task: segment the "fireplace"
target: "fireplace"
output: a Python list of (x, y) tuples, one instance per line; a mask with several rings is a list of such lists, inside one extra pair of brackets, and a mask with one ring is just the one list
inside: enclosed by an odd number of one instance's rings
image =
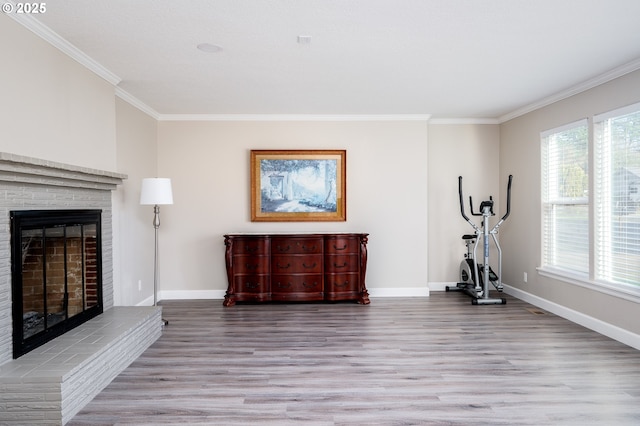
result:
[[(98, 223), (101, 232), (97, 232), (96, 245), (101, 260), (100, 271), (96, 272), (101, 284), (101, 293), (98, 297), (96, 306), (82, 314), (78, 318), (95, 313), (101, 309), (106, 312), (114, 307), (114, 244), (113, 237), (114, 221), (119, 217), (114, 212), (113, 201), (118, 199), (112, 195), (117, 188), (127, 178), (124, 174), (66, 164), (35, 158), (0, 152), (0, 367), (13, 361), (19, 361), (25, 357), (14, 359), (14, 355), (25, 349), (14, 350), (14, 329), (23, 332), (22, 326), (14, 326), (13, 282), (12, 271), (14, 267), (12, 251), (12, 216), (14, 212), (27, 211), (82, 211), (92, 210), (101, 212)], [(67, 235), (72, 235), (72, 228), (67, 227)], [(40, 353), (37, 349), (27, 355)], [(67, 331), (73, 323), (65, 325)], [(53, 329), (49, 333), (57, 332), (61, 329)], [(28, 309), (37, 313), (37, 309)], [(25, 320), (20, 316), (20, 323)], [(64, 310), (56, 308), (56, 312)]]
[(17, 358), (103, 312), (102, 295), (101, 210), (30, 210), (25, 211), (11, 211), (12, 298), (13, 316), (13, 357)]
[[(127, 176), (122, 174), (0, 152), (0, 390), (0, 423), (43, 424), (64, 425), (162, 334), (161, 308), (154, 306), (114, 306), (114, 281), (119, 274), (114, 273), (114, 230), (118, 225), (119, 212), (114, 211), (114, 203), (122, 211), (114, 192)], [(46, 261), (49, 267), (35, 268), (31, 275), (64, 276), (64, 272), (50, 272), (60, 265), (53, 265), (49, 257), (65, 253), (67, 274), (66, 284), (58, 284), (60, 295), (45, 303), (23, 306), (23, 316), (14, 317), (12, 269), (17, 268), (21, 274), (26, 261), (41, 264)], [(46, 329), (51, 335), (72, 330), (13, 360), (15, 329), (28, 340)], [(18, 216), (29, 226), (15, 238), (10, 234)], [(35, 324), (33, 334), (25, 334), (24, 323), (31, 319)], [(45, 226), (40, 220), (33, 222), (31, 215), (43, 215), (43, 220), (54, 222)], [(75, 327), (75, 321), (94, 314), (97, 316)], [(49, 290), (49, 281), (41, 281), (36, 287)], [(60, 317), (70, 320), (62, 327), (57, 321)], [(24, 284), (16, 291), (25, 293)], [(14, 353), (25, 352), (25, 347)]]

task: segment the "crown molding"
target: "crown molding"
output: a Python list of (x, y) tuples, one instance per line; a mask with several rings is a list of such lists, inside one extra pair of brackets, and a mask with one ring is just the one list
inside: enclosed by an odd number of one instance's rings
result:
[(573, 86), (567, 89), (516, 110), (499, 117), (497, 122), (502, 123), (562, 100), (586, 91), (640, 69), (640, 58), (635, 60), (579, 84)]
[(128, 92), (124, 90), (119, 87), (115, 87), (115, 95), (151, 117), (157, 120), (159, 120), (161, 116), (158, 112)]
[(499, 120), (495, 118), (434, 118), (429, 121), (429, 124), (438, 125), (457, 125), (480, 124), (489, 124), (491, 125), (500, 124)]
[(366, 115), (312, 114), (160, 114), (159, 121), (423, 121), (427, 122), (430, 118), (430, 114), (398, 114), (376, 115)]
[[(6, 13), (6, 15), (13, 19), (58, 49), (90, 70), (116, 87), (120, 83), (121, 79), (116, 75), (110, 71), (69, 42), (36, 19), (32, 15), (17, 13)], [(7, 1), (15, 6), (15, 1)]]

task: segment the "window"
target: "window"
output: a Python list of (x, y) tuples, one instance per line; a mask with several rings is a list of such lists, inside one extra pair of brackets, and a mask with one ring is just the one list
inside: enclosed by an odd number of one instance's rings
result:
[[(593, 117), (593, 138), (589, 137), (588, 121), (584, 120), (542, 133), (542, 204), (543, 236), (542, 271), (571, 281), (618, 294), (640, 295), (640, 103)], [(589, 179), (589, 163), (593, 166), (593, 177)]]
[(586, 120), (580, 121), (542, 134), (542, 164), (543, 248), (543, 267), (550, 267), (587, 276), (589, 272), (589, 203), (588, 180), (588, 129)]
[(630, 107), (594, 117), (595, 171), (595, 279), (607, 283), (640, 286), (640, 198), (638, 191), (640, 184), (640, 103)]

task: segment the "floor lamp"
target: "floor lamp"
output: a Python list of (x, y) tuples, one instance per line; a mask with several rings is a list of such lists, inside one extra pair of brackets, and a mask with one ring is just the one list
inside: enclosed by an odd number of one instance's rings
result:
[[(154, 306), (157, 306), (158, 290), (158, 230), (160, 226), (160, 205), (168, 205), (173, 204), (173, 200), (171, 182), (170, 178), (144, 178), (142, 182), (140, 200), (140, 205), (154, 205), (154, 213), (153, 224), (155, 236), (154, 243)], [(163, 325), (167, 325), (168, 321), (162, 319)]]

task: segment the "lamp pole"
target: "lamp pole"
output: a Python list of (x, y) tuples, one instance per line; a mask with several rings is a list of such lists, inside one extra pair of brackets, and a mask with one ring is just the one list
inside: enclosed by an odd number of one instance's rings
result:
[[(154, 211), (153, 225), (154, 229), (154, 290), (153, 306), (157, 306), (158, 302), (158, 266), (159, 244), (158, 232), (160, 225), (160, 205), (165, 204), (173, 204), (173, 200), (171, 184), (171, 180), (167, 178), (145, 178), (142, 182), (142, 186), (140, 200), (140, 204), (145, 205), (154, 205)], [(163, 325), (168, 325), (168, 320), (162, 319)]]
[(158, 251), (159, 253), (158, 244), (158, 232), (160, 225), (160, 215), (159, 217), (160, 209), (157, 203), (154, 207), (154, 217), (153, 221), (154, 233), (154, 306), (157, 306), (157, 294), (158, 260)]

